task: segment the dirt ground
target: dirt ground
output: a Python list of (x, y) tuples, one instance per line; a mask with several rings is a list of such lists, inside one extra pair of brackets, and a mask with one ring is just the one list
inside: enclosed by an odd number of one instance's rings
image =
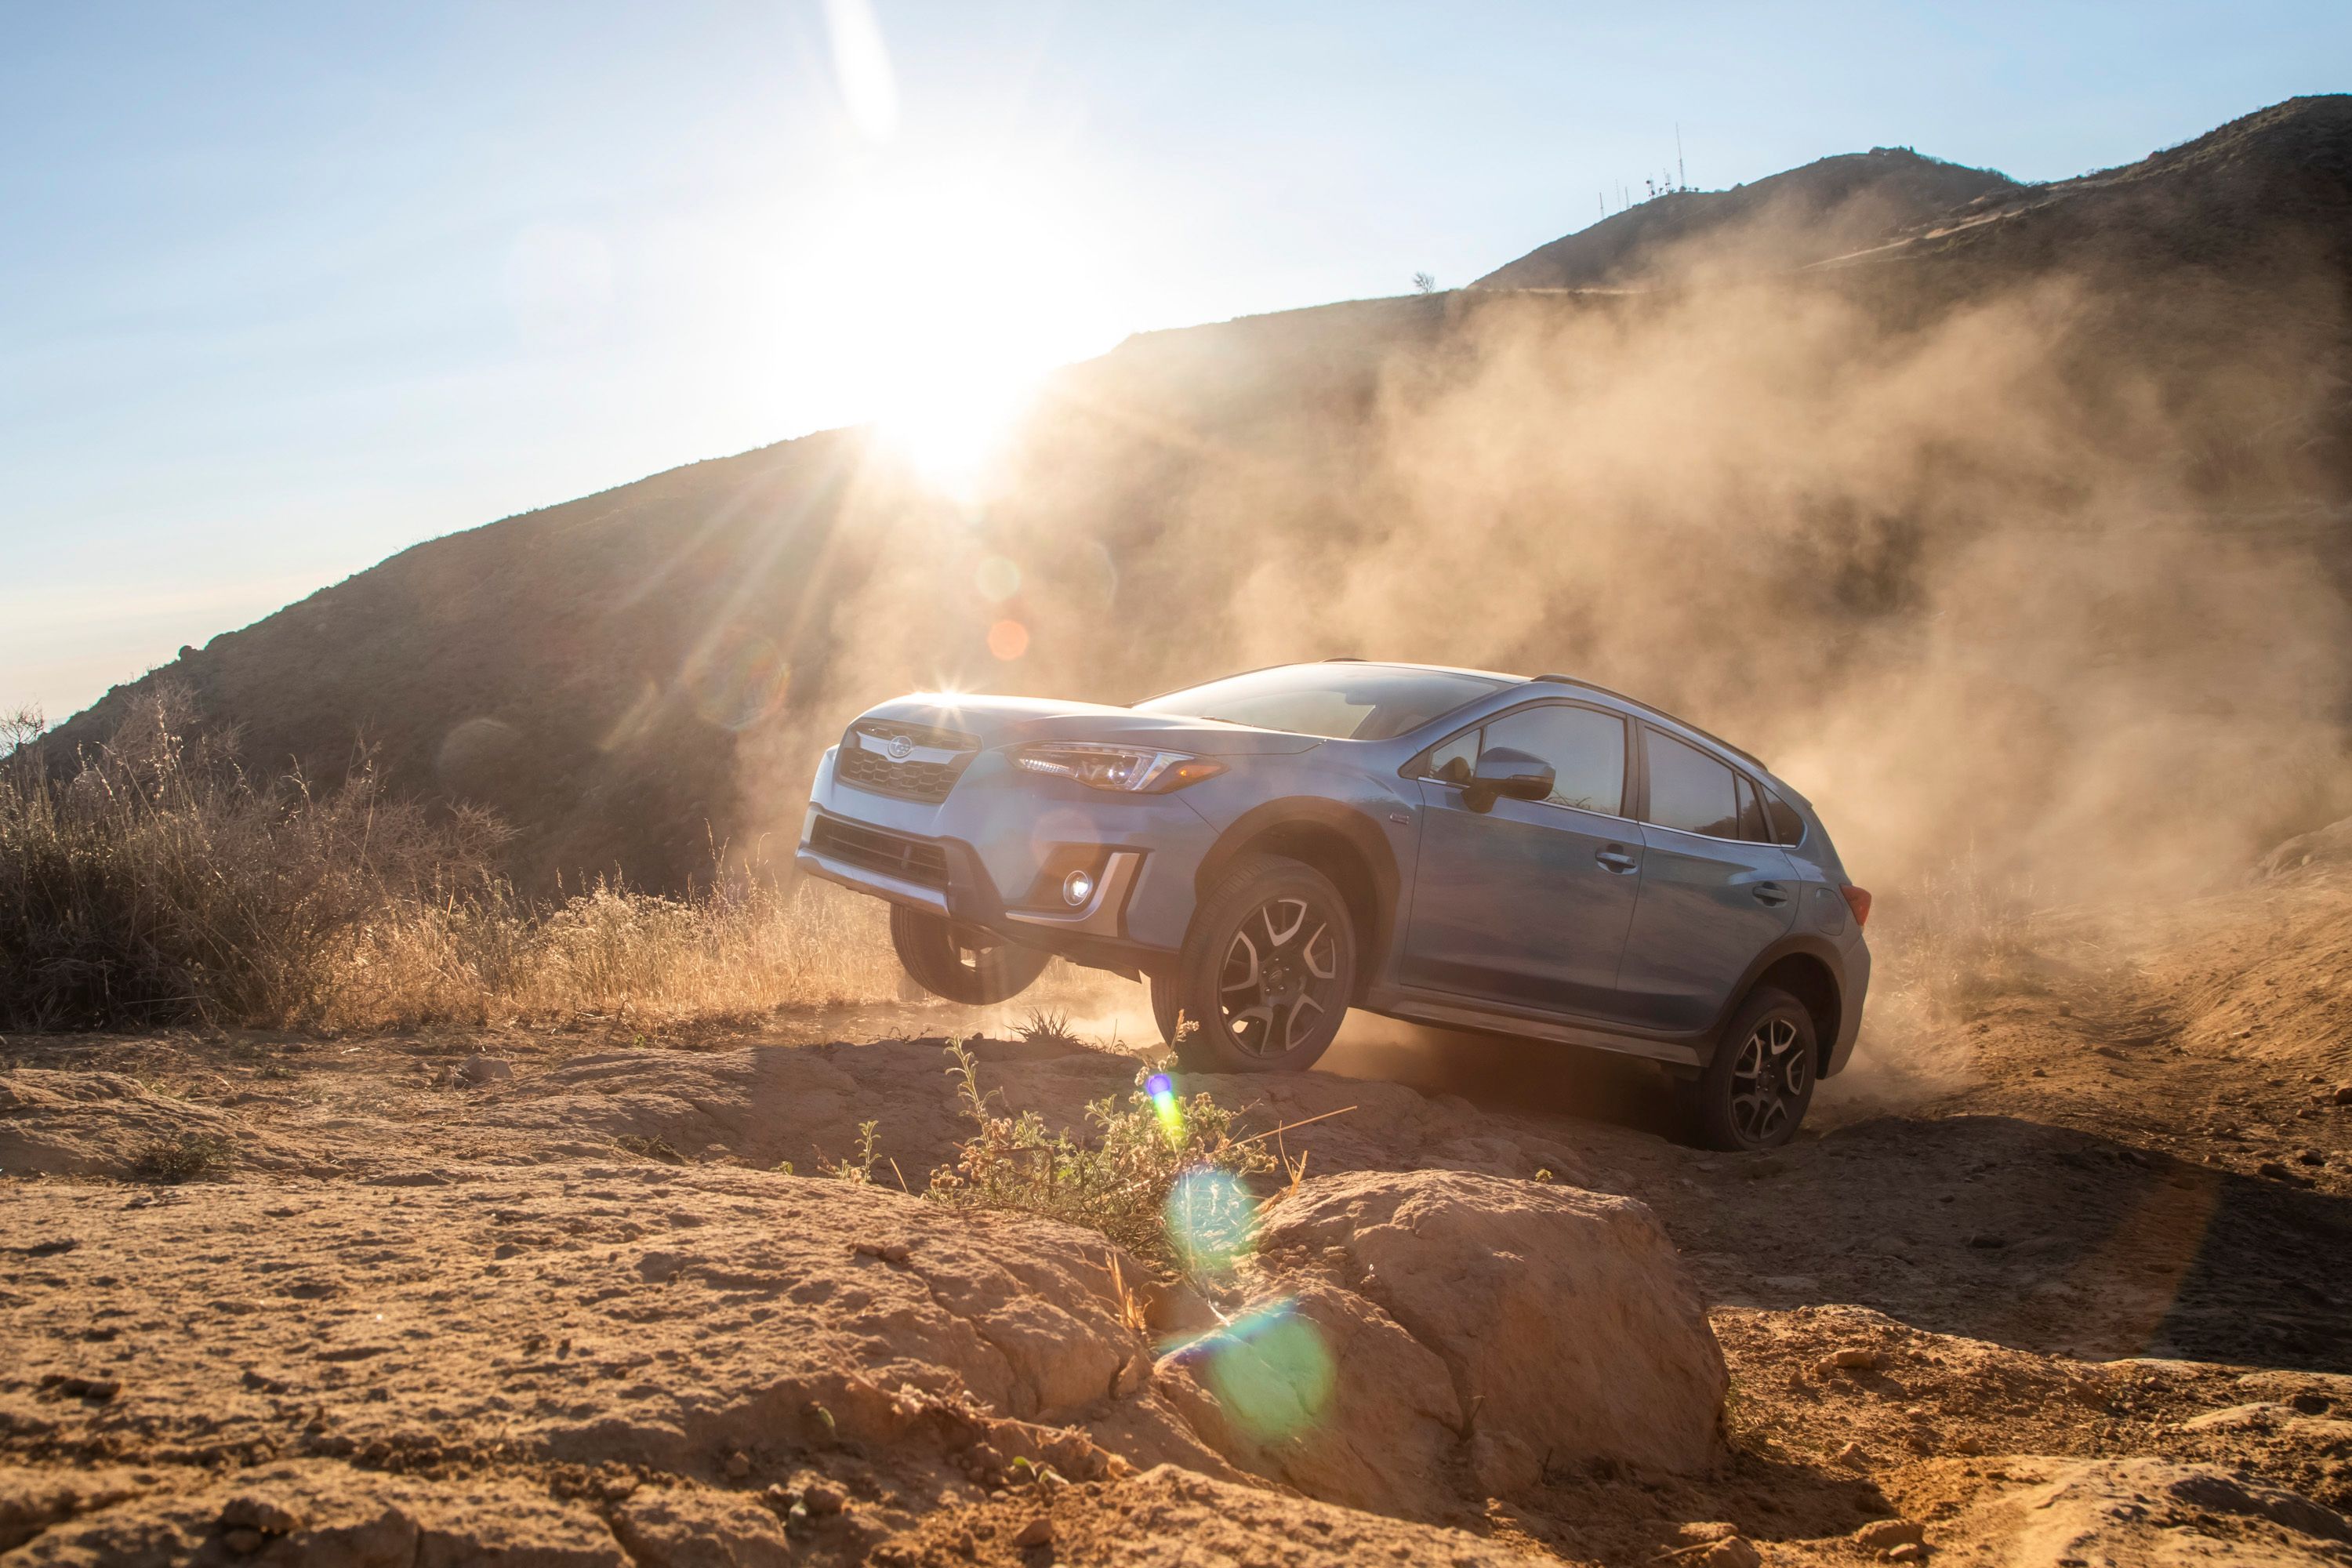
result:
[[(2352, 886), (2307, 875), (2158, 914), (2048, 917), (1974, 999), (1935, 1012), (1886, 994), (1853, 1069), (1825, 1086), (1805, 1134), (1768, 1157), (1714, 1155), (1668, 1142), (1663, 1084), (1644, 1068), (1360, 1022), (1316, 1075), (1196, 1082), (1265, 1126), (1341, 1111), (1283, 1139), (1310, 1175), (1442, 1168), (1582, 1186), (1649, 1205), (1680, 1252), (1730, 1368), (1724, 1458), (1705, 1472), (1669, 1477), (1604, 1463), (1561, 1468), (1530, 1491), (1408, 1521), (1265, 1488), (1208, 1450), (1130, 1367), (1120, 1287), (1058, 1226), (969, 1218), (913, 1198), (959, 1134), (940, 1051), (974, 1016), (914, 1006), (673, 1032), (589, 1020), (559, 1029), (333, 1039), (191, 1033), (7, 1038), (0, 1061), (0, 1552), (10, 1561), (1193, 1563), (1356, 1562), (1843, 1563), (1958, 1554), (1990, 1563), (2352, 1561)], [(1063, 1124), (1132, 1081), (1137, 1058), (1096, 1043), (1006, 1037), (1003, 1012), (983, 1019), (982, 1083)], [(1139, 998), (1111, 995), (1076, 1020), (1081, 1033), (1139, 1039)], [(877, 1121), (878, 1191), (825, 1176)], [(971, 1461), (989, 1452), (1057, 1455), (1050, 1485)]]

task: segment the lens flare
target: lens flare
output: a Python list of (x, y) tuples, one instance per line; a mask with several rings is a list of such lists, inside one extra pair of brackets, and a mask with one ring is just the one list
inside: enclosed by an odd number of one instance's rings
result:
[(1181, 1142), (1183, 1132), (1183, 1119), (1181, 1102), (1176, 1096), (1171, 1078), (1165, 1074), (1152, 1074), (1145, 1080), (1145, 1092), (1161, 1128), (1172, 1146)]
[(1260, 1440), (1281, 1440), (1312, 1425), (1329, 1405), (1336, 1381), (1335, 1363), (1319, 1328), (1295, 1310), (1295, 1300), (1286, 1298), (1257, 1308), (1184, 1347), (1182, 1354), (1202, 1363), (1205, 1380), (1229, 1416)]
[(1177, 1180), (1163, 1208), (1163, 1221), (1170, 1243), (1191, 1273), (1225, 1272), (1252, 1248), (1256, 1225), (1256, 1200), (1236, 1175), (1205, 1165), (1189, 1172)]
[(709, 723), (740, 731), (773, 714), (782, 705), (790, 682), (790, 668), (780, 647), (763, 637), (730, 635), (697, 650), (682, 672), (683, 682), (698, 714)]
[(991, 557), (982, 563), (976, 573), (976, 584), (981, 594), (992, 602), (1002, 602), (1011, 597), (1019, 589), (1021, 575), (1018, 567), (1005, 557)]
[(1020, 658), (1025, 652), (1029, 643), (1029, 632), (1020, 622), (1007, 618), (997, 622), (992, 626), (987, 635), (987, 645), (992, 654), (1000, 660), (1008, 662)]

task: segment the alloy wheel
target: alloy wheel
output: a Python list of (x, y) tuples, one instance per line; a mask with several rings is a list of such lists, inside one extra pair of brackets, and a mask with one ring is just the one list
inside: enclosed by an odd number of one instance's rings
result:
[(1268, 899), (1244, 917), (1235, 928), (1219, 972), (1219, 1005), (1224, 1027), (1241, 1049), (1259, 1058), (1283, 1057), (1346, 1004), (1340, 991), (1338, 936), (1333, 918), (1309, 899), (1286, 894)]
[(1772, 1142), (1801, 1110), (1811, 1072), (1811, 1054), (1801, 1044), (1796, 1025), (1785, 1016), (1769, 1015), (1759, 1021), (1743, 1044), (1732, 1071), (1731, 1110), (1734, 1127), (1744, 1142), (1761, 1144)]

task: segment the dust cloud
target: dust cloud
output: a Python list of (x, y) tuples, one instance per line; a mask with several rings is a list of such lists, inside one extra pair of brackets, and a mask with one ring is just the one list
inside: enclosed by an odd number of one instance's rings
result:
[[(1653, 700), (1759, 753), (1822, 810), (1850, 870), (1897, 928), (1929, 897), (1990, 910), (2170, 896), (2229, 881), (2280, 837), (2352, 813), (2345, 729), (2347, 628), (2336, 479), (2321, 462), (2343, 307), (2318, 283), (2233, 294), (2198, 279), (2069, 276), (1929, 289), (1867, 268), (1632, 293), (1490, 293), (1370, 303), (1144, 338), (1059, 378), (985, 504), (928, 498), (876, 461), (849, 488), (836, 529), (870, 544), (824, 589), (827, 657), (796, 722), (746, 745), (747, 792), (790, 830), (817, 752), (858, 709), (908, 689), (949, 686), (1122, 701), (1241, 668), (1340, 654), (1581, 675)], [(988, 631), (1011, 620), (1025, 634), (1021, 658), (992, 657)]]

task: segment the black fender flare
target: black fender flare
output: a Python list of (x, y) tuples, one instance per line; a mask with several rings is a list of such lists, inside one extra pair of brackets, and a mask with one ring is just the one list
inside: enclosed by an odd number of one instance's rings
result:
[(1398, 905), (1401, 874), (1389, 838), (1370, 815), (1347, 804), (1318, 796), (1295, 796), (1265, 803), (1247, 810), (1225, 828), (1194, 871), (1195, 900), (1205, 897), (1234, 857), (1271, 835), (1277, 839), (1286, 830), (1304, 828), (1335, 835), (1350, 847), (1364, 868), (1368, 885), (1360, 890), (1370, 902), (1372, 929), (1363, 933), (1367, 962), (1360, 966), (1366, 977), (1380, 965)]
[[(1851, 1021), (1846, 1009), (1847, 981), (1844, 956), (1835, 943), (1813, 931), (1790, 931), (1769, 945), (1746, 968), (1724, 1005), (1702, 1035), (1706, 1059), (1711, 1059), (1714, 1049), (1721, 1044), (1723, 1032), (1765, 973), (1791, 955), (1817, 959), (1827, 972), (1838, 1008), (1839, 1026), (1836, 1034), (1843, 1037)], [(1816, 1042), (1826, 1060), (1834, 1057), (1839, 1041), (1833, 1037)]]

